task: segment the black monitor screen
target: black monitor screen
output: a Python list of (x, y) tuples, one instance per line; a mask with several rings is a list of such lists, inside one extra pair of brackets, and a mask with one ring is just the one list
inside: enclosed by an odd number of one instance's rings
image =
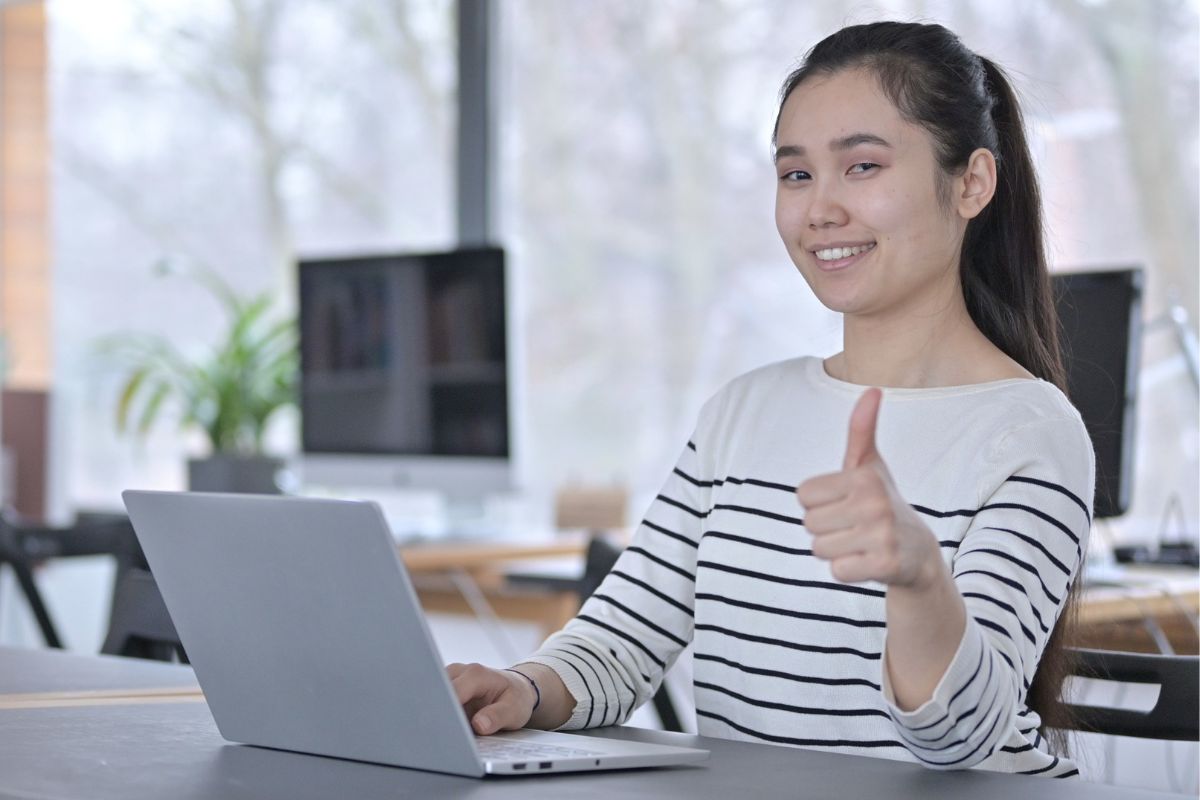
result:
[(1080, 413), (1091, 437), (1096, 457), (1096, 491), (1094, 501), (1094, 518), (1119, 516), (1128, 509), (1132, 490), (1135, 414), (1141, 332), (1141, 306), (1142, 273), (1139, 268), (1097, 272), (1075, 272), (1054, 275), (1055, 293), (1062, 334), (1061, 346), (1068, 375), (1068, 395)]
[(495, 247), (439, 253), (303, 260), (299, 264), (302, 446), (306, 453), (390, 454), (405, 455), (507, 457), (509, 452), (504, 253)]

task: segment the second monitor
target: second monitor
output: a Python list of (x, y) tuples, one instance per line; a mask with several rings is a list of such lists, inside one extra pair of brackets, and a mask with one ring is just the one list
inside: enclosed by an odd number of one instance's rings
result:
[(504, 252), (497, 247), (433, 253), (306, 259), (299, 263), (301, 368), (300, 395), (304, 480), (308, 484), (429, 488), (463, 495), (509, 488), (510, 442)]

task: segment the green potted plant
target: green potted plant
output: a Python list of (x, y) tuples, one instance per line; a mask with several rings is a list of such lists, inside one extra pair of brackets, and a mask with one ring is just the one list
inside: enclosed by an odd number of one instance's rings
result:
[(279, 492), (277, 476), (283, 466), (282, 460), (263, 454), (263, 436), (270, 417), (280, 408), (295, 401), (298, 370), (298, 336), (295, 320), (271, 314), (272, 299), (269, 292), (245, 298), (213, 271), (201, 268), (174, 268), (165, 262), (159, 265), (158, 273), (183, 275), (208, 291), (224, 307), (228, 323), (222, 340), (205, 355), (197, 358), (185, 355), (164, 337), (155, 334), (127, 333), (113, 335), (102, 343), (102, 349), (130, 370), (123, 381), (116, 409), (117, 431), (145, 435), (170, 405), (178, 408), (182, 428), (199, 428), (209, 441), (210, 455), (188, 460), (188, 488), (199, 491)]

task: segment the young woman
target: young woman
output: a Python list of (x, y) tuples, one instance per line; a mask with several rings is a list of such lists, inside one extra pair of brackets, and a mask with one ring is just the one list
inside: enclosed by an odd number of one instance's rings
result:
[(1062, 675), (1061, 619), (1087, 544), (1094, 486), (1094, 459), (1086, 429), (1065, 395), (1042, 239), (1039, 195), (1015, 97), (1001, 71), (940, 26), (885, 22), (847, 28), (819, 43), (785, 83), (776, 128), (777, 226), (791, 259), (823, 304), (844, 314), (844, 350), (830, 359), (801, 358), (763, 367), (733, 380), (707, 403), (674, 471), (615, 568), (578, 616), (526, 661), (509, 670), (454, 664), (447, 668), (474, 729), (481, 734), (519, 727), (574, 728), (620, 723), (654, 692), (681, 649), (695, 643), (695, 704), (700, 733), (918, 761), (936, 769), (980, 768), (1067, 777), (1078, 771), (1045, 740), (1044, 727), (1054, 721)]

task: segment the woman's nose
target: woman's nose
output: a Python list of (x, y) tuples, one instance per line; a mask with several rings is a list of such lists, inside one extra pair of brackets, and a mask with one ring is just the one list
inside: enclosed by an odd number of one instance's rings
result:
[(814, 191), (810, 194), (811, 200), (808, 210), (808, 224), (811, 229), (842, 225), (846, 223), (848, 218), (845, 208), (841, 203), (835, 187), (818, 185), (813, 187)]

